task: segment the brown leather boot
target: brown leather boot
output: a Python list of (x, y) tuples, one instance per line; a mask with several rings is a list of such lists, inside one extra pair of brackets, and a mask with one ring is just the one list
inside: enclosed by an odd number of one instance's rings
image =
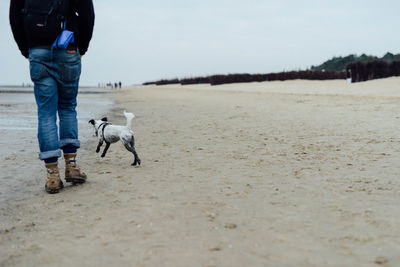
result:
[(77, 153), (66, 153), (68, 154), (64, 154), (65, 164), (66, 167), (65, 172), (65, 178), (66, 182), (68, 182), (80, 184), (86, 182), (87, 176), (84, 172), (82, 172), (77, 164), (75, 159), (77, 155)]
[(53, 163), (49, 163), (45, 164), (47, 171), (47, 181), (45, 187), (46, 192), (52, 194), (59, 193), (59, 190), (63, 188), (63, 183), (60, 178), (58, 166), (57, 162)]

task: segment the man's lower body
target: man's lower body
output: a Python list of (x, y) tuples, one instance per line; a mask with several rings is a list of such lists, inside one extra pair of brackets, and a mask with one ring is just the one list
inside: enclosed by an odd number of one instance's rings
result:
[[(30, 50), (29, 60), (30, 62), (30, 72), (31, 78), (34, 84), (34, 92), (38, 110), (38, 138), (40, 150), (39, 158), (45, 162), (48, 174), (45, 188), (48, 193), (58, 193), (63, 186), (59, 173), (57, 162), (63, 151), (66, 162), (66, 182), (81, 183), (86, 182), (86, 176), (78, 167), (75, 160), (77, 150), (80, 146), (78, 135), (77, 113), (76, 112), (78, 88), (81, 69), (80, 54), (76, 51), (54, 50), (47, 48), (34, 48)], [(57, 113), (59, 120), (59, 128), (57, 125)]]

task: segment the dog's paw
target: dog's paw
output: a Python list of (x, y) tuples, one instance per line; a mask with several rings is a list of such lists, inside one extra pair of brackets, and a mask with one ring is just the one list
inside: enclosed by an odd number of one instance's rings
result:
[(101, 157), (104, 158), (105, 156), (105, 154), (102, 154)]
[(97, 150), (96, 148), (96, 153), (99, 153), (100, 152), (100, 148), (98, 148)]
[(140, 158), (139, 160), (135, 160), (131, 165), (132, 166), (136, 166), (141, 164)]

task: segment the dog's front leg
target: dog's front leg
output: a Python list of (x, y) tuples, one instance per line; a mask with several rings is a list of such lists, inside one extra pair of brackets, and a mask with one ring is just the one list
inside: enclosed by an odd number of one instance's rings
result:
[(99, 142), (96, 149), (96, 153), (99, 153), (100, 149), (101, 145), (102, 147), (103, 141), (99, 141)]
[(101, 156), (101, 157), (105, 157), (106, 154), (108, 149), (109, 149), (110, 145), (110, 143), (108, 142), (106, 142), (106, 145), (104, 150)]

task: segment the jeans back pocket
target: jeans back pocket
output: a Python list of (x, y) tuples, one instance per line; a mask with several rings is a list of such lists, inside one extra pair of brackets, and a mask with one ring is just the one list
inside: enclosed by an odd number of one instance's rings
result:
[(30, 72), (31, 80), (33, 81), (37, 81), (46, 76), (47, 70), (46, 71), (46, 66), (42, 63), (38, 61), (32, 60), (30, 60)]
[(61, 63), (61, 78), (63, 82), (68, 83), (74, 82), (78, 80), (80, 76), (81, 72), (81, 61), (79, 60), (72, 62), (65, 62)]

